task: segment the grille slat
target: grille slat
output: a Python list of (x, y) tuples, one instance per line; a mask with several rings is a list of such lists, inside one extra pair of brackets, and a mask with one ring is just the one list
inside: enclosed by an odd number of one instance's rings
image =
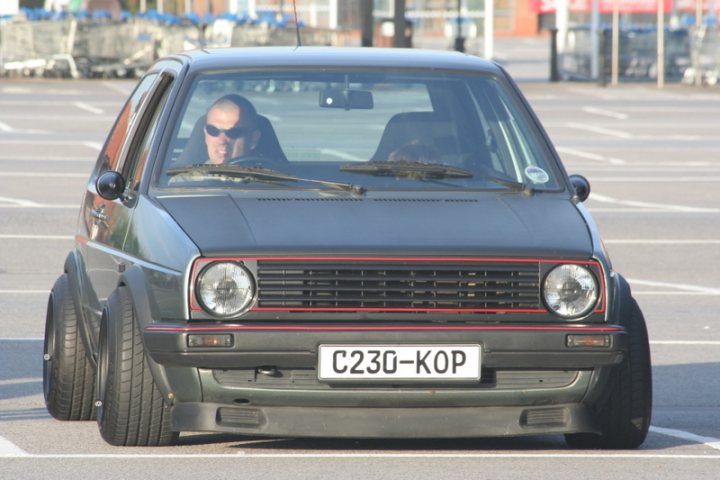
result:
[[(376, 262), (372, 262), (360, 264), (354, 263), (330, 263), (312, 264), (289, 261), (282, 266), (269, 264), (264, 267), (267, 274), (278, 273), (285, 275), (293, 271), (301, 274), (309, 268), (319, 271), (392, 271), (403, 272), (426, 271), (467, 272), (525, 272), (532, 273), (537, 271), (537, 262), (512, 262), (505, 264), (495, 264), (489, 265), (475, 262), (458, 265), (436, 264), (424, 265), (400, 263), (383, 264)], [(269, 261), (262, 261), (263, 265)]]
[[(412, 294), (413, 300), (417, 302), (428, 301), (450, 301), (455, 300), (464, 302), (483, 301), (483, 298), (463, 297), (455, 295), (447, 295), (423, 294)], [(321, 298), (338, 302), (354, 302), (367, 301), (370, 297), (363, 295), (345, 295), (343, 296), (327, 293)], [(386, 302), (408, 302), (408, 297), (411, 293), (403, 294), (378, 296), (377, 299)], [(301, 301), (308, 297), (306, 295), (296, 294), (298, 295), (289, 295), (277, 296), (288, 301)], [(492, 296), (493, 300), (500, 302), (508, 302), (517, 301), (520, 297), (506, 296)]]
[[(446, 295), (468, 293), (490, 293), (498, 291), (496, 287), (476, 286), (461, 286), (454, 288), (450, 286), (425, 286), (377, 285), (379, 286), (359, 285), (346, 286), (338, 285), (308, 285), (298, 284), (294, 285), (289, 283), (284, 285), (271, 285), (261, 284), (260, 286), (266, 295), (271, 295), (275, 293), (291, 292), (293, 287), (297, 287), (308, 292), (354, 292), (361, 291), (366, 293), (385, 292), (413, 292), (422, 293), (427, 292), (430, 288), (436, 295)], [(517, 287), (513, 289), (513, 294), (523, 294), (534, 295), (536, 292), (536, 287)]]
[(411, 309), (426, 310), (441, 309), (503, 311), (541, 309), (539, 282), (540, 270), (538, 262), (430, 261), (385, 260), (377, 261), (348, 260), (345, 264), (334, 260), (324, 261), (258, 260), (258, 308), (295, 309)]
[[(309, 279), (316, 281), (327, 281), (350, 282), (364, 281), (367, 282), (375, 281), (390, 282), (404, 282), (410, 280), (421, 282), (421, 281), (474, 282), (479, 280), (486, 281), (493, 281), (497, 282), (508, 281), (508, 276), (499, 274), (480, 274), (470, 275), (466, 274), (450, 275), (446, 274), (442, 275), (424, 274), (410, 276), (394, 274), (380, 274), (348, 275), (341, 272), (334, 273), (336, 274), (328, 273), (318, 274), (314, 273), (310, 276), (301, 273), (264, 275), (260, 281), (267, 283), (275, 281), (281, 281), (286, 282), (299, 281), (303, 282)], [(537, 274), (521, 273), (516, 273), (516, 277), (512, 280), (518, 281), (524, 278), (531, 282), (536, 279)]]

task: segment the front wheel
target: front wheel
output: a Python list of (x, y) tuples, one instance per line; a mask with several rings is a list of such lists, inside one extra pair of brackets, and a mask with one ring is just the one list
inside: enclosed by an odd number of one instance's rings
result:
[(46, 317), (43, 363), (43, 386), (45, 402), (49, 413), (56, 419), (68, 421), (91, 420), (96, 417), (93, 400), (94, 381), (95, 373), (87, 351), (81, 337), (80, 321), (70, 289), (68, 275), (64, 274), (57, 279), (52, 289), (48, 302)]
[(119, 287), (110, 297), (101, 322), (97, 375), (97, 392), (98, 404), (97, 419), (101, 435), (108, 443), (118, 446), (164, 446), (174, 444), (178, 437), (178, 433), (172, 431), (170, 407), (166, 404), (152, 376), (144, 350), (144, 346), (136, 319), (131, 297), (126, 287)]
[(609, 384), (610, 391), (608, 400), (599, 413), (602, 432), (598, 434), (579, 433), (565, 435), (566, 441), (571, 447), (581, 448), (628, 449), (636, 448), (643, 443), (647, 435), (651, 421), (652, 393), (651, 365), (648, 336), (644, 317), (635, 300), (631, 298), (630, 317), (626, 323), (629, 344), (628, 357), (612, 374)]

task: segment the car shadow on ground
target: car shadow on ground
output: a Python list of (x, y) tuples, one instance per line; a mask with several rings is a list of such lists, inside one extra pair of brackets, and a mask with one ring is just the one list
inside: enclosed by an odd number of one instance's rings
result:
[(491, 451), (496, 450), (518, 450), (525, 451), (566, 449), (562, 436), (542, 436), (511, 438), (414, 439), (391, 439), (283, 438), (243, 437), (228, 435), (198, 434), (185, 435), (180, 436), (180, 445), (217, 444), (226, 444), (227, 448), (268, 453), (297, 452), (306, 453), (311, 451), (318, 454), (383, 452), (406, 453), (431, 451), (435, 453), (475, 450)]
[[(379, 439), (279, 438), (247, 437), (219, 434), (186, 434), (181, 435), (178, 446), (191, 446), (212, 445), (226, 449), (228, 453), (234, 453), (240, 450), (248, 454), (280, 455), (285, 454), (312, 455), (343, 455), (386, 454), (390, 455), (417, 454), (450, 455), (466, 453), (486, 454), (514, 452), (531, 454), (553, 452), (559, 454), (570, 454), (581, 451), (567, 446), (562, 435), (544, 435), (508, 438), (419, 439)], [(643, 445), (635, 450), (623, 450), (618, 452), (623, 453), (661, 451), (690, 446), (699, 446), (698, 444), (687, 440), (651, 433)], [(597, 449), (598, 453), (607, 451)]]

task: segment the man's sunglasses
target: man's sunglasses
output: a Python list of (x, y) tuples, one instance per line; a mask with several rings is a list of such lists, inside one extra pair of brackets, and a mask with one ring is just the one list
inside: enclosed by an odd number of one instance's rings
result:
[(237, 139), (251, 132), (253, 130), (249, 128), (238, 127), (234, 127), (229, 129), (221, 129), (209, 124), (205, 124), (205, 130), (207, 134), (213, 137), (219, 137), (223, 132), (227, 138), (233, 139)]

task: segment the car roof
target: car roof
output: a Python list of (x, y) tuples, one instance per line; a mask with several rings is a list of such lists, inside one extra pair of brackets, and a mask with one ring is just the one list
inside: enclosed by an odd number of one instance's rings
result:
[(494, 63), (476, 56), (455, 52), (436, 50), (380, 48), (332, 47), (251, 47), (247, 48), (220, 48), (188, 51), (175, 55), (184, 63), (188, 64), (191, 71), (233, 68), (310, 67), (344, 67), (349, 68), (378, 67), (383, 68), (392, 67), (396, 68), (475, 71), (502, 75), (502, 70)]

